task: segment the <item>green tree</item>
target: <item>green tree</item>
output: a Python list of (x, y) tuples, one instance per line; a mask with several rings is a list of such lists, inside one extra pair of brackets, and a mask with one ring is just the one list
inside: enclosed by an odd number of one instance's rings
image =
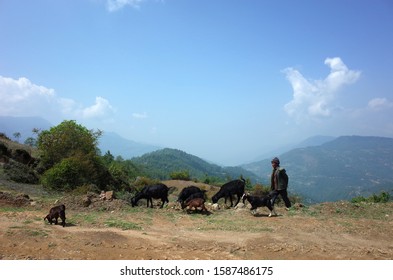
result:
[(41, 154), (41, 159), (44, 165), (47, 169), (67, 158), (75, 156), (82, 156), (90, 158), (98, 156), (98, 151), (97, 147), (98, 139), (101, 136), (102, 132), (98, 130), (97, 132), (88, 129), (78, 124), (74, 120), (64, 121), (57, 126), (53, 127), (49, 130), (42, 131), (39, 135), (37, 144)]
[(42, 169), (43, 169), (42, 184), (46, 187), (51, 189), (66, 190), (71, 190), (81, 185), (91, 183), (95, 184), (101, 189), (112, 183), (113, 181), (107, 169), (104, 165), (99, 155), (99, 151), (97, 147), (98, 139), (103, 132), (89, 130), (82, 126), (71, 120), (72, 121), (64, 121), (59, 125), (40, 133), (37, 142), (40, 153)]
[(106, 155), (102, 156), (102, 159), (105, 165), (108, 166), (114, 161), (114, 157), (109, 150), (104, 154)]
[(13, 133), (13, 135), (16, 140), (16, 142), (19, 142), (20, 136), (21, 138), (21, 133), (20, 132), (17, 132)]
[(35, 147), (37, 142), (36, 139), (35, 139), (32, 137), (28, 137), (24, 142), (24, 144), (29, 146), (31, 147)]

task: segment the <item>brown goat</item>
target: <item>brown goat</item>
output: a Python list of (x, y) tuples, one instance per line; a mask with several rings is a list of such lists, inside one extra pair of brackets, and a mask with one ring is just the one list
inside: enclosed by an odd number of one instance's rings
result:
[(65, 212), (65, 205), (62, 204), (51, 208), (48, 215), (44, 218), (44, 222), (46, 218), (51, 225), (53, 223), (53, 219), (55, 219), (54, 223), (57, 225), (58, 223), (58, 218), (60, 217), (62, 221), (62, 226), (65, 227), (65, 219), (66, 221)]
[(204, 205), (205, 201), (203, 198), (194, 198), (190, 200), (188, 200), (182, 204), (182, 209), (186, 208), (187, 206), (189, 210), (190, 210), (194, 208), (194, 210), (198, 210), (196, 209), (201, 208), (201, 211), (205, 211), (208, 212), (208, 211)]

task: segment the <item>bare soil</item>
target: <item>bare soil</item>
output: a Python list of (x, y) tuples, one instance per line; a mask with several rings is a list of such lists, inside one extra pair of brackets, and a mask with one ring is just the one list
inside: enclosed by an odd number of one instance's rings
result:
[[(278, 216), (269, 217), (267, 208), (260, 208), (257, 215), (252, 215), (247, 207), (234, 209), (223, 207), (219, 210), (214, 210), (208, 205), (209, 213), (189, 212), (179, 209), (175, 203), (176, 195), (172, 194), (169, 205), (161, 209), (157, 200), (154, 209), (149, 209), (144, 205), (132, 208), (125, 201), (117, 199), (110, 201), (95, 201), (88, 207), (82, 206), (83, 197), (32, 197), (22, 204), (20, 195), (16, 204), (16, 195), (10, 198), (9, 193), (3, 191), (3, 199), (0, 199), (0, 259), (21, 260), (25, 259), (122, 260), (195, 260), (232, 260), (277, 259), (286, 260), (297, 259), (302, 260), (325, 259), (339, 260), (346, 259), (375, 259), (380, 260), (393, 259), (393, 203), (373, 204), (355, 204), (348, 202), (325, 203), (309, 206), (296, 205), (289, 211), (277, 206)], [(67, 226), (51, 225), (43, 220), (50, 207), (60, 203), (66, 203)], [(179, 189), (187, 183), (169, 182), (169, 185), (178, 184)]]

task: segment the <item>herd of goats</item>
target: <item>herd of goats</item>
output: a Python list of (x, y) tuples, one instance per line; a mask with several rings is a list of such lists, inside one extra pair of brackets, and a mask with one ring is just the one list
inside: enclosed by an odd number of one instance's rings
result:
[[(217, 203), (219, 199), (224, 198), (226, 205), (228, 197), (230, 199), (231, 207), (236, 206), (239, 202), (242, 198), (244, 203), (246, 199), (251, 205), (251, 210), (253, 214), (258, 207), (266, 207), (270, 210), (269, 217), (273, 214), (276, 214), (271, 203), (271, 197), (268, 195), (264, 197), (252, 196), (246, 193), (245, 192), (245, 180), (243, 179), (236, 179), (224, 184), (216, 194), (212, 198), (213, 204)], [(140, 199), (147, 199), (147, 207), (153, 207), (152, 199), (161, 199), (162, 202), (160, 207), (162, 208), (165, 203), (169, 203), (168, 196), (169, 189), (164, 183), (160, 183), (146, 186), (131, 199), (131, 203), (132, 207), (137, 206)], [(205, 195), (206, 190), (202, 190), (195, 186), (187, 186), (179, 194), (177, 202), (179, 202), (182, 208), (195, 209), (201, 208), (201, 211), (205, 211), (208, 212), (204, 204), (206, 200)], [(48, 215), (43, 219), (46, 220), (51, 224), (53, 223), (58, 224), (58, 218), (62, 220), (61, 224), (63, 227), (66, 225), (65, 220), (66, 220), (65, 213), (65, 205), (63, 204), (51, 208)], [(237, 200), (234, 206), (232, 198), (235, 194), (237, 196)]]

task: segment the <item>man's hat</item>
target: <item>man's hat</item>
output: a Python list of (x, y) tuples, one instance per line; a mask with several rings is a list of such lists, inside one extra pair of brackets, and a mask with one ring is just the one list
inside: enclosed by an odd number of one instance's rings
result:
[(271, 162), (272, 163), (277, 163), (279, 166), (280, 162), (279, 159), (276, 157), (274, 157)]

